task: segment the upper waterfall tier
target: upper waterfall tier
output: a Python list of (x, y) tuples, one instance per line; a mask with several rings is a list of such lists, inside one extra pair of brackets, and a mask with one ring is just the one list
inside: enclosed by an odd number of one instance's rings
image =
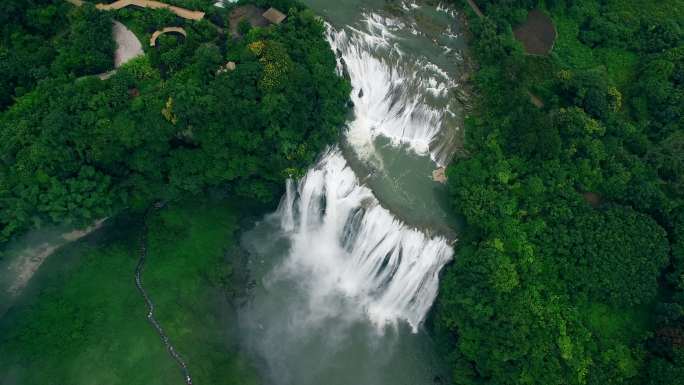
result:
[(416, 27), (399, 20), (373, 13), (365, 14), (361, 24), (337, 30), (328, 25), (328, 40), (339, 57), (340, 69), (349, 75), (353, 89), (351, 96), (354, 106), (355, 119), (350, 122), (347, 139), (361, 157), (367, 157), (372, 152), (373, 140), (380, 135), (390, 139), (395, 144), (405, 144), (419, 154), (429, 154), (436, 163), (443, 166), (453, 154), (457, 141), (456, 128), (453, 121), (456, 115), (452, 110), (453, 99), (449, 91), (459, 86), (449, 74), (423, 56), (417, 55), (411, 51), (404, 51), (401, 38), (396, 33), (401, 30), (408, 30), (418, 34)]

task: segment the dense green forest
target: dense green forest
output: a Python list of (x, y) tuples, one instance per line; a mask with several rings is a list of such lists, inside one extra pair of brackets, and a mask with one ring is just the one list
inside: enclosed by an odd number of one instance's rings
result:
[[(455, 384), (658, 384), (684, 384), (684, 57), (684, 3), (677, 0), (654, 1), (614, 0), (484, 0), (476, 1), (486, 17), (478, 18), (465, 1), (457, 2), (467, 13), (471, 35), (471, 50), (478, 67), (473, 77), (476, 108), (466, 121), (466, 148), (469, 154), (448, 168), (449, 188), (455, 210), (463, 215), (468, 225), (458, 245), (455, 262), (444, 272), (435, 315), (435, 329), (448, 343)], [(535, 7), (550, 15), (559, 34), (549, 56), (526, 55), (512, 33)], [(544, 104), (536, 107), (529, 94), (536, 95)]]
[[(214, 188), (267, 202), (279, 196), (285, 177), (299, 175), (324, 146), (336, 140), (348, 110), (349, 83), (335, 74), (335, 58), (323, 36), (324, 27), (310, 11), (291, 1), (260, 2), (289, 10), (287, 21), (275, 27), (244, 29), (245, 35), (233, 40), (206, 19), (199, 22), (180, 20), (167, 10), (125, 9), (115, 12), (99, 12), (90, 3), (78, 8), (63, 1), (31, 0), (10, 0), (0, 3), (2, 38), (0, 42), (0, 95), (0, 221), (0, 242), (43, 224), (70, 223), (80, 225), (130, 209), (143, 209), (155, 200), (173, 200)], [(148, 54), (126, 64), (105, 82), (92, 75), (112, 69), (113, 46), (111, 22), (113, 16), (128, 25), (144, 41), (159, 27), (180, 24), (189, 32), (187, 38), (162, 34), (156, 47), (147, 47)], [(217, 71), (229, 60), (238, 64), (234, 71)], [(227, 18), (227, 9), (212, 16)]]

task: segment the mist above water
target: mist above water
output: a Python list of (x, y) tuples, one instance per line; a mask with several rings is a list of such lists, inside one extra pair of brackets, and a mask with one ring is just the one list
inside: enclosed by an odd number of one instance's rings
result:
[(362, 186), (338, 150), (330, 150), (321, 160), (299, 183), (299, 187), (295, 190), (292, 181), (288, 183), (287, 193), (277, 213), (280, 218), (281, 226), (291, 241), (289, 257), (275, 273), (302, 281), (310, 294), (310, 315), (316, 319), (321, 319), (334, 310), (328, 309), (329, 298), (340, 295), (354, 302), (362, 314), (379, 328), (401, 321), (407, 322), (415, 333), (437, 294), (439, 270), (452, 258), (453, 251), (444, 237), (429, 238), (421, 232), (402, 223), (380, 205), (368, 188)]
[(243, 244), (253, 256), (251, 270), (262, 277), (253, 299), (241, 312), (242, 343), (254, 356), (268, 385), (335, 385), (430, 384), (446, 375), (427, 335), (420, 325), (437, 291), (438, 270), (452, 257), (452, 251), (443, 238), (431, 239), (399, 222), (381, 207), (368, 189), (360, 185), (338, 150), (326, 154), (298, 185), (291, 181), (277, 213), (266, 218), (244, 237)]

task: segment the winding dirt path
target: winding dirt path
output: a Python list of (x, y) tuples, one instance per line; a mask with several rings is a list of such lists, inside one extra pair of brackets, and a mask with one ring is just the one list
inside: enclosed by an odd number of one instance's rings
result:
[(149, 0), (119, 0), (109, 4), (96, 4), (96, 8), (102, 10), (117, 10), (131, 5), (145, 8), (160, 9), (165, 8), (183, 18), (193, 20), (200, 20), (204, 17), (205, 13), (200, 11), (195, 11), (171, 5), (157, 1)]
[(155, 307), (149, 295), (143, 286), (142, 275), (144, 268), (147, 255), (147, 237), (148, 229), (147, 222), (149, 214), (144, 217), (144, 225), (140, 239), (140, 255), (135, 272), (135, 283), (138, 290), (141, 294), (145, 301), (148, 309), (147, 318), (150, 323), (155, 329), (160, 337), (165, 346), (167, 351), (177, 364), (183, 374), (186, 385), (192, 385), (192, 378), (186, 363), (174, 347), (158, 321), (154, 316)]
[(150, 39), (150, 46), (154, 47), (155, 45), (156, 47), (156, 41), (159, 36), (163, 34), (170, 33), (178, 33), (184, 36), (185, 37), (187, 37), (187, 32), (181, 27), (165, 27), (165, 28), (155, 31), (152, 35)]
[(474, 1), (475, 0), (467, 0), (468, 3), (472, 9), (477, 15), (478, 17), (483, 18), (484, 16), (483, 12), (481, 11), (479, 7)]

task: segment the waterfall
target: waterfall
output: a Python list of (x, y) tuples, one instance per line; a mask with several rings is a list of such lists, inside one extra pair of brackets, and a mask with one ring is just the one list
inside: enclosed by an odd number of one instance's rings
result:
[[(348, 121), (341, 144), (324, 150), (302, 178), (288, 180), (277, 211), (257, 222), (252, 230), (242, 233), (241, 242), (248, 256), (244, 268), (250, 278), (248, 294), (238, 310), (240, 343), (253, 356), (265, 383), (277, 385), (357, 385), (449, 383), (451, 369), (445, 364), (422, 326), (438, 291), (440, 270), (455, 256), (451, 244), (453, 233), (443, 230), (453, 223), (443, 209), (447, 199), (445, 188), (431, 180), (434, 164), (445, 165), (454, 149), (453, 140), (461, 110), (450, 93), (457, 84), (449, 76), (459, 76), (457, 64), (460, 41), (453, 37), (459, 30), (456, 20), (445, 15), (448, 10), (399, 0), (403, 11), (394, 8), (391, 16), (384, 10), (372, 11), (365, 2), (310, 1), (337, 26), (327, 25), (327, 37), (337, 57), (339, 75), (348, 75), (353, 87), (354, 117)], [(427, 31), (415, 23), (420, 15), (439, 21)], [(431, 234), (432, 230), (450, 234), (449, 238)]]
[(278, 269), (277, 274), (299, 279), (311, 295), (310, 311), (313, 315), (319, 307), (327, 308), (325, 301), (340, 295), (359, 304), (365, 316), (380, 328), (401, 320), (406, 321), (416, 332), (437, 294), (439, 270), (452, 258), (453, 252), (446, 239), (439, 237), (431, 238), (394, 218), (391, 213), (382, 207), (369, 189), (361, 185), (338, 149), (332, 149), (327, 152), (299, 183), (295, 192), (293, 182), (288, 182), (288, 191), (282, 201), (277, 212), (283, 230), (287, 232), (291, 242), (291, 249), (285, 263)]
[[(370, 320), (380, 331), (386, 326), (406, 321), (415, 333), (423, 321), (437, 294), (439, 270), (453, 257), (453, 251), (445, 237), (427, 235), (395, 218), (378, 200), (370, 189), (361, 183), (338, 147), (327, 150), (300, 181), (288, 180), (285, 193), (274, 218), (289, 245), (284, 261), (269, 274), (267, 286), (277, 288), (277, 282), (290, 282), (306, 293), (307, 309), (298, 309), (296, 324), (301, 325), (310, 321), (319, 326), (329, 319), (348, 318)], [(361, 160), (368, 160), (374, 150), (374, 139), (379, 136), (389, 138), (392, 144), (405, 146), (419, 154), (430, 155), (436, 164), (445, 161), (453, 149), (444, 133), (448, 109), (437, 107), (448, 105), (449, 89), (456, 85), (443, 70), (421, 57), (411, 57), (402, 51), (395, 31), (416, 29), (392, 18), (371, 13), (364, 15), (362, 23), (356, 27), (349, 26), (338, 30), (327, 24), (328, 39), (338, 58), (338, 70), (349, 75), (353, 87), (354, 119), (349, 122), (345, 137)]]
[(350, 123), (346, 138), (363, 160), (372, 153), (373, 141), (379, 135), (389, 139), (396, 145), (406, 145), (419, 154), (429, 154), (438, 165), (444, 166), (453, 154), (456, 138), (455, 132), (446, 129), (446, 118), (456, 116), (449, 108), (449, 90), (458, 86), (447, 73), (423, 57), (414, 57), (402, 51), (396, 31), (405, 30), (418, 35), (417, 27), (392, 18), (372, 13), (365, 14), (360, 27), (349, 26), (338, 30), (327, 24), (327, 38), (332, 48), (339, 56), (340, 67), (349, 75), (353, 89), (351, 96), (354, 106), (355, 119)]

